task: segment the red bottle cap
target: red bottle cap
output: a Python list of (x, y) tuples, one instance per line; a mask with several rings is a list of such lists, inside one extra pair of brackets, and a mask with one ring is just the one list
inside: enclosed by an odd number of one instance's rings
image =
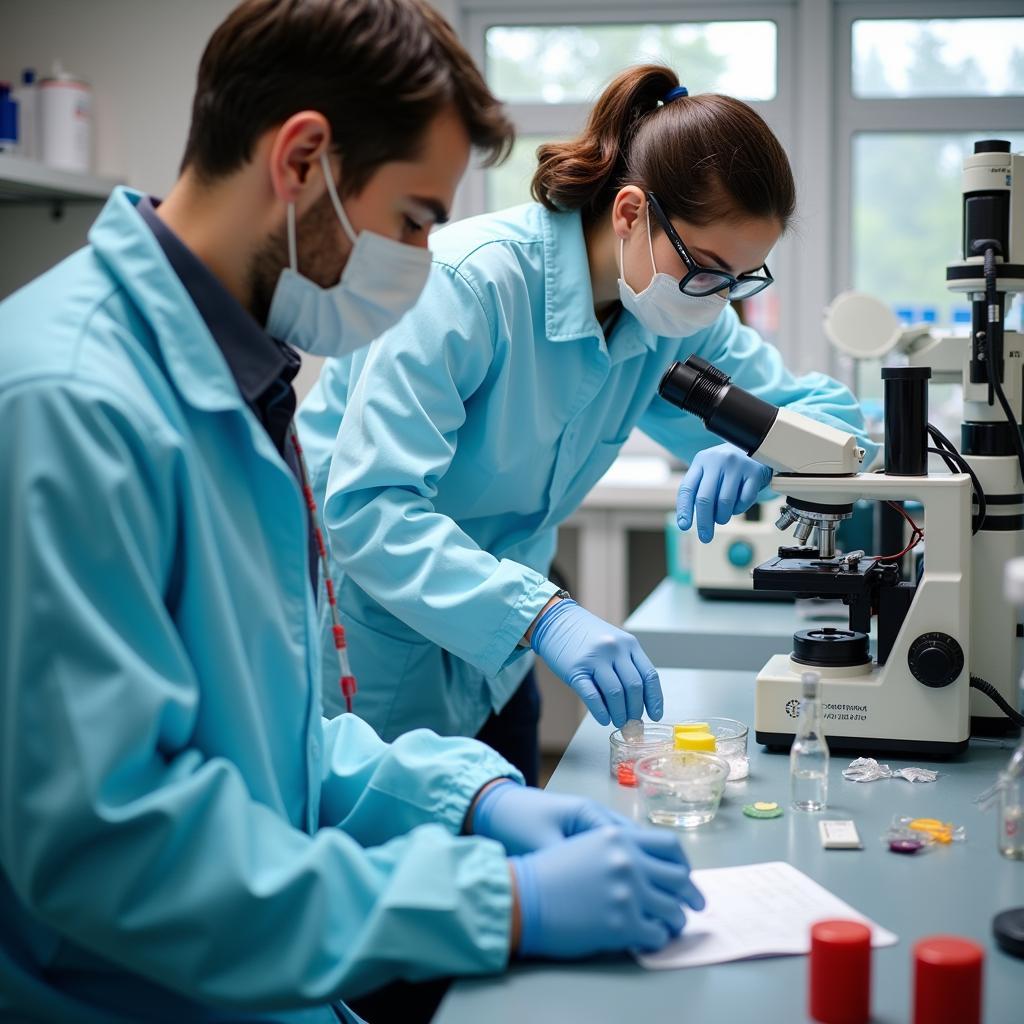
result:
[(982, 980), (984, 948), (972, 941), (953, 936), (933, 936), (921, 940), (913, 947), (915, 970), (913, 1024), (981, 1024)]
[(871, 932), (867, 926), (857, 921), (843, 920), (826, 920), (813, 924), (811, 934), (809, 1011), (812, 1019), (823, 1024), (867, 1024), (870, 1018)]

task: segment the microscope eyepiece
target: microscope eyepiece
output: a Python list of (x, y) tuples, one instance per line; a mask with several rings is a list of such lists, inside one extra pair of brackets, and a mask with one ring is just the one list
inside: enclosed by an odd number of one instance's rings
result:
[(730, 377), (702, 358), (691, 354), (684, 362), (675, 362), (664, 375), (659, 386), (659, 394), (673, 405), (698, 417), (709, 430), (751, 455), (758, 449), (773, 426), (778, 414), (778, 407), (770, 404), (733, 384)]
[(730, 385), (730, 378), (716, 367), (700, 357), (691, 354), (684, 363), (676, 362), (665, 374), (659, 387), (661, 396), (676, 406), (697, 416), (704, 421), (710, 416), (726, 388)]
[(1011, 143), (1007, 140), (989, 139), (975, 141), (974, 146), (974, 153), (977, 154), (991, 152), (996, 152), (1011, 153)]

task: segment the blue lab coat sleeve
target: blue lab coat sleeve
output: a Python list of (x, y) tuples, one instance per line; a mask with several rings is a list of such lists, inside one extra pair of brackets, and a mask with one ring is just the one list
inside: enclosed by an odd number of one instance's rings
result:
[(426, 729), (413, 730), (385, 744), (365, 721), (349, 713), (324, 722), (325, 756), (320, 811), (322, 825), (338, 825), (364, 846), (376, 845), (425, 823), (439, 822), (455, 835), (461, 832), (469, 806), (482, 785), (502, 775), (522, 782), (522, 775), (485, 745), (473, 739), (443, 738)]
[(352, 828), (321, 828), (310, 836), (279, 806), (255, 798), (234, 761), (214, 753), (217, 729), (232, 729), (230, 707), (212, 729), (216, 693), (197, 677), (169, 610), (181, 492), (172, 485), (179, 456), (161, 424), (132, 411), (130, 395), (108, 402), (111, 386), (38, 379), (0, 394), (0, 418), (10, 442), (0, 446), (0, 478), (19, 501), (0, 501), (0, 621), (4, 626), (0, 679), (0, 866), (18, 898), (40, 921), (110, 962), (202, 1002), (261, 1009), (314, 1004), (366, 991), (391, 979), (497, 971), (507, 962), (511, 906), (507, 863), (499, 843), (456, 835), (472, 794), (505, 764), (467, 741), (450, 746), (422, 733), (389, 750), (368, 728), (350, 719), (334, 724), (328, 734), (328, 763), (313, 779), (321, 785), (324, 815)]
[(492, 367), (495, 326), (488, 317), (502, 316), (500, 298), (489, 295), (486, 309), (474, 286), (454, 268), (435, 262), (430, 285), (412, 312), (387, 336), (370, 349), (337, 435), (326, 493), (324, 518), (334, 558), (361, 588), (415, 631), (491, 676), (528, 650), (516, 645), (557, 589), (542, 574), (511, 559), (500, 559), (483, 549), (454, 520), (434, 507), (438, 481), (449, 468), (466, 415), (466, 404)]
[[(856, 436), (866, 451), (863, 466), (868, 468), (878, 448), (868, 437), (860, 407), (848, 387), (817, 371), (797, 377), (787, 369), (778, 350), (763, 340), (756, 331), (741, 324), (734, 310), (729, 307), (699, 340), (696, 353), (730, 376), (735, 384), (768, 402), (791, 409)], [(656, 395), (637, 425), (646, 433), (688, 464), (699, 451), (722, 441), (707, 430), (698, 418), (682, 411)], [(683, 360), (693, 349), (689, 347), (677, 356)]]

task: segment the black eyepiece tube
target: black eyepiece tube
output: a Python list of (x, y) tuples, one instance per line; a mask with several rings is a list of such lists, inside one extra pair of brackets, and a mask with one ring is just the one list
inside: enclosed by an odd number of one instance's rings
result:
[(698, 417), (711, 432), (751, 454), (759, 448), (774, 424), (778, 413), (778, 407), (766, 402), (733, 384), (730, 378), (704, 359), (691, 354), (684, 362), (675, 362), (665, 374), (659, 386), (659, 395), (673, 405)]
[(884, 401), (885, 473), (890, 475), (911, 476), (924, 476), (928, 475), (927, 460), (928, 432), (928, 381), (932, 375), (929, 367), (886, 367), (880, 372), (884, 383)]

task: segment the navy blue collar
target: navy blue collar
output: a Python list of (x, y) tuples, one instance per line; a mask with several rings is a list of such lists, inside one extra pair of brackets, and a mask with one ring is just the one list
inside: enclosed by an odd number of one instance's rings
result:
[[(198, 258), (156, 213), (159, 201), (143, 195), (138, 205), (138, 211), (153, 233), (174, 271), (181, 281), (218, 346), (246, 402), (253, 405), (282, 374), (290, 379), (298, 369), (300, 358), (297, 352), (273, 339)], [(286, 368), (293, 372), (285, 375)]]

